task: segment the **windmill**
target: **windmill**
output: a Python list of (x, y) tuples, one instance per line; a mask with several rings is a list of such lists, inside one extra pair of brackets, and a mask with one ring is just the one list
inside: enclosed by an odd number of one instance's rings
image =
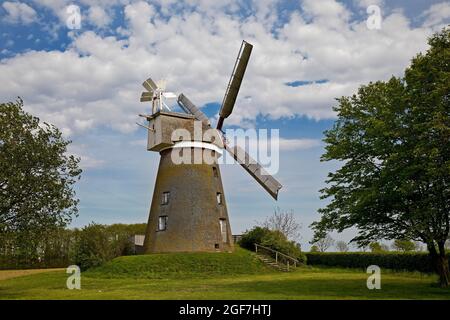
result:
[[(238, 146), (230, 146), (222, 130), (225, 119), (231, 115), (252, 50), (252, 45), (243, 41), (230, 78), (221, 107), (216, 128), (212, 128), (208, 117), (182, 93), (177, 96), (177, 103), (186, 113), (172, 112), (162, 99), (169, 97), (173, 98), (174, 94), (164, 92), (165, 86), (156, 84), (149, 78), (142, 85), (149, 91), (142, 93), (141, 101), (152, 101), (152, 115), (142, 115), (148, 122), (148, 137), (147, 150), (159, 152), (161, 156), (149, 215), (144, 245), (144, 252), (233, 251), (233, 244), (227, 209), (218, 161), (211, 163), (174, 163), (172, 156), (176, 153), (195, 157), (195, 152), (210, 152), (216, 161), (225, 149), (275, 200), (282, 185), (269, 174), (243, 149)], [(192, 134), (187, 141), (173, 135), (174, 130), (181, 128)], [(199, 126), (204, 130), (210, 130), (214, 134), (206, 136), (195, 136), (195, 129)]]
[(143, 83), (144, 88), (148, 90), (146, 92), (142, 92), (140, 100), (141, 102), (145, 102), (152, 101), (152, 114), (156, 113), (157, 110), (161, 110), (165, 107), (168, 111), (172, 111), (165, 102), (165, 99), (174, 99), (178, 97), (172, 92), (165, 92), (166, 82), (165, 80), (161, 80), (156, 83), (150, 78)]

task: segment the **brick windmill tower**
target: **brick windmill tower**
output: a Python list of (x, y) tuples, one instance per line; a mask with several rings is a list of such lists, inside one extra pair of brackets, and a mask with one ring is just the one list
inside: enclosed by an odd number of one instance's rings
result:
[[(223, 122), (232, 112), (253, 46), (243, 40), (222, 104), (216, 129), (212, 128), (209, 119), (183, 94), (177, 95), (165, 91), (165, 83), (156, 84), (152, 79), (148, 79), (142, 84), (148, 91), (142, 93), (141, 102), (152, 102), (152, 115), (139, 115), (145, 117), (149, 126), (144, 126), (148, 131), (148, 139), (147, 150), (159, 152), (161, 156), (152, 199), (144, 244), (144, 253), (169, 252), (223, 251), (233, 251), (233, 245), (229, 220), (220, 170), (217, 160), (225, 149), (259, 183), (276, 199), (281, 185), (278, 181), (271, 176), (239, 146), (228, 146), (222, 130)], [(172, 112), (164, 100), (177, 98), (177, 103), (186, 113)]]

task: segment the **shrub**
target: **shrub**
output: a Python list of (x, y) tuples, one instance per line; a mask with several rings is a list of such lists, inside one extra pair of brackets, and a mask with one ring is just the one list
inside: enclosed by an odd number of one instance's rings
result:
[(257, 244), (261, 244), (263, 240), (268, 234), (271, 231), (267, 228), (257, 226), (250, 230), (251, 231), (246, 231), (242, 236), (238, 243), (240, 246), (246, 249), (253, 251), (255, 250), (255, 243)]
[(141, 234), (145, 233), (146, 223), (140, 224), (114, 224), (109, 226), (93, 224), (81, 230), (77, 229), (73, 229), (57, 228), (50, 230), (38, 237), (33, 237), (34, 241), (27, 240), (26, 247), (20, 246), (25, 233), (4, 232), (0, 227), (0, 269), (46, 268), (57, 268), (66, 267), (72, 264), (79, 264), (83, 265), (85, 269), (91, 266), (97, 265), (108, 259), (123, 255), (130, 255), (135, 254), (135, 249), (130, 237), (136, 234)]
[(307, 259), (309, 265), (317, 265), (350, 268), (360, 268), (365, 269), (371, 265), (378, 265), (379, 267), (389, 269), (401, 271), (417, 271), (426, 273), (434, 271), (432, 261), (427, 253), (397, 253), (393, 252), (375, 253), (356, 252), (352, 253), (311, 253), (306, 253)]
[(300, 249), (295, 242), (289, 241), (283, 233), (277, 230), (271, 230), (267, 228), (257, 226), (252, 229), (244, 233), (238, 244), (242, 247), (254, 251), (255, 249), (255, 243), (256, 243), (280, 252), (295, 258), (305, 265), (306, 262), (306, 256), (302, 253)]
[(114, 248), (112, 245), (112, 240), (106, 231), (106, 226), (93, 223), (85, 227), (80, 231), (78, 233), (75, 248), (75, 264), (79, 266), (83, 271), (89, 268), (99, 266), (105, 262), (111, 260), (114, 256)]

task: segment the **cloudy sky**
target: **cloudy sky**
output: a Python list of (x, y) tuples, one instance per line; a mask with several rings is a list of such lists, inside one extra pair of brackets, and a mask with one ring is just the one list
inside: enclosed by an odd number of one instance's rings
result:
[[(135, 125), (139, 113), (149, 112), (149, 106), (139, 103), (142, 81), (151, 76), (154, 80), (165, 78), (171, 91), (188, 95), (214, 122), (242, 39), (254, 44), (254, 49), (233, 115), (225, 123), (230, 127), (279, 129), (281, 138), (280, 169), (276, 176), (284, 186), (277, 203), (238, 166), (226, 165), (221, 168), (233, 233), (238, 234), (272, 213), (276, 205), (285, 210), (293, 210), (298, 220), (303, 223), (302, 242), (305, 248), (312, 235), (307, 225), (318, 218), (317, 209), (325, 205), (318, 191), (324, 184), (327, 172), (337, 167), (339, 163), (321, 163), (323, 131), (331, 127), (335, 116), (332, 110), (336, 97), (352, 94), (359, 85), (401, 74), (414, 55), (427, 49), (426, 38), (450, 22), (450, 2), (441, 0), (310, 0), (288, 1), (251, 0), (243, 1), (224, 0), (146, 1), (120, 0), (39, 0), (17, 1), (0, 1), (0, 97), (2, 102), (23, 98), (26, 110), (59, 127), (73, 143), (70, 151), (82, 158), (83, 176), (76, 189), (80, 200), (80, 216), (73, 221), (73, 226), (82, 226), (92, 221), (103, 223), (122, 223), (146, 222), (159, 158), (145, 149), (146, 132)], [(379, 6), (382, 19), (379, 28), (373, 28), (371, 17), (373, 5)], [(80, 9), (80, 28), (75, 29), (77, 21), (70, 5), (77, 5)], [(349, 240), (353, 232), (348, 232), (334, 237)]]

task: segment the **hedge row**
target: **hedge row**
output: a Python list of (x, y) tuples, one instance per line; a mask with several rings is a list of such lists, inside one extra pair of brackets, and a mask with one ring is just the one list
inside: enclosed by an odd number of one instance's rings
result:
[(427, 273), (434, 271), (430, 256), (426, 253), (375, 253), (355, 252), (353, 253), (307, 253), (307, 265), (317, 265), (350, 268), (360, 268), (365, 269), (371, 265), (377, 265), (381, 268), (403, 271), (417, 271)]

